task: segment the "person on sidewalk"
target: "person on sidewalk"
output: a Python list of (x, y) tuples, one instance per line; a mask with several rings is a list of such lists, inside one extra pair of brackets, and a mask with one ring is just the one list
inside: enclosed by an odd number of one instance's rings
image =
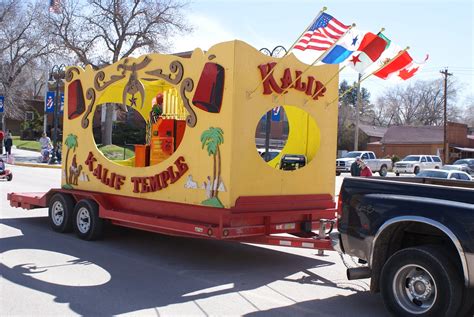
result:
[(361, 159), (360, 165), (359, 165), (361, 169), (360, 174), (361, 177), (371, 177), (373, 175), (371, 170), (369, 166), (363, 161)]
[(0, 131), (0, 155), (4, 154), (3, 153), (3, 143), (5, 135), (3, 131), (1, 129)]
[(7, 155), (7, 157), (11, 155), (11, 149), (13, 145), (13, 140), (11, 132), (8, 132), (6, 137), (4, 141), (5, 148)]
[(355, 161), (351, 164), (350, 173), (351, 171), (351, 176), (355, 177), (360, 176), (360, 174), (361, 170), (359, 166), (361, 161), (361, 158), (359, 157), (357, 157)]

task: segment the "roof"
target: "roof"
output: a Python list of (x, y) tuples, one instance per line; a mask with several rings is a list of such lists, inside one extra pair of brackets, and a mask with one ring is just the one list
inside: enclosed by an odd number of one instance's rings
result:
[(372, 137), (380, 137), (380, 138), (384, 137), (385, 134), (388, 128), (384, 127), (367, 125), (363, 124), (359, 124), (359, 127), (367, 136)]
[(463, 152), (474, 152), (474, 148), (469, 148), (459, 147), (455, 147), (455, 149), (457, 149)]
[(443, 126), (425, 126), (421, 127), (405, 126), (392, 126), (387, 129), (387, 131), (381, 141), (382, 143), (387, 144), (438, 144), (443, 143), (444, 137)]

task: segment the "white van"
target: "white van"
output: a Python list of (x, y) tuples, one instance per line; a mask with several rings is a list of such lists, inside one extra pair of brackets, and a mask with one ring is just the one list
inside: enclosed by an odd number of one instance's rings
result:
[(442, 162), (440, 156), (428, 155), (408, 155), (404, 159), (400, 161), (395, 163), (393, 170), (397, 176), (403, 173), (417, 174), (421, 171), (427, 169), (438, 169), (442, 167)]

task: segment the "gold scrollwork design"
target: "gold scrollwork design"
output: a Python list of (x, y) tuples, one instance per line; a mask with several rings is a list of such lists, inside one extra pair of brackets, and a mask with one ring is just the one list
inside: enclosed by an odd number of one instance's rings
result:
[(67, 82), (71, 82), (74, 77), (74, 73), (79, 74), (80, 74), (80, 71), (78, 67), (69, 67), (66, 71), (65, 78)]
[(187, 92), (191, 92), (192, 91), (194, 87), (194, 83), (192, 79), (190, 78), (185, 78), (181, 84), (180, 89), (180, 95), (183, 101), (184, 106), (188, 112), (189, 114), (186, 119), (186, 122), (189, 127), (193, 127), (197, 124), (197, 119), (196, 114), (192, 108), (187, 97), (185, 93)]
[(105, 73), (104, 71), (100, 71), (95, 75), (94, 82), (94, 87), (97, 91), (101, 91), (105, 89), (112, 84), (126, 77), (124, 74), (120, 75), (112, 75), (108, 81), (104, 82), (105, 77)]
[[(183, 77), (184, 71), (183, 65), (178, 61), (176, 60), (172, 62), (171, 62), (169, 66), (171, 73), (175, 75), (173, 79), (171, 74), (164, 75), (162, 69), (158, 69), (150, 71), (146, 71), (145, 73), (151, 76), (157, 77), (163, 79), (171, 84), (172, 84), (176, 85), (180, 83)], [(150, 81), (155, 80), (154, 78), (142, 78), (145, 80)]]
[(96, 94), (94, 89), (93, 88), (89, 88), (86, 92), (86, 99), (89, 100), (90, 100), (90, 102), (85, 113), (84, 114), (81, 120), (81, 125), (83, 129), (85, 129), (89, 126), (89, 122), (90, 120), (88, 118), (89, 114), (92, 112), (92, 108), (95, 103)]

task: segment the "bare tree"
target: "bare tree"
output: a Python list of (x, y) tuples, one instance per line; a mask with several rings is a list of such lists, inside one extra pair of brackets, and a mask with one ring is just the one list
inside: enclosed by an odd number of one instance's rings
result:
[[(158, 52), (167, 51), (170, 46), (170, 38), (177, 33), (191, 30), (181, 14), (187, 3), (176, 0), (88, 0), (86, 5), (82, 1), (76, 0), (74, 1), (65, 1), (58, 14), (50, 15), (50, 26), (52, 34), (57, 44), (61, 46), (64, 50), (73, 54), (79, 63), (91, 65), (96, 68), (116, 62), (122, 58), (130, 56), (135, 53), (142, 53), (151, 51)], [(112, 143), (112, 123), (113, 107), (107, 107), (102, 143), (106, 145)]]
[(27, 4), (21, 3), (20, 1), (10, 0), (0, 2), (0, 91), (5, 97), (5, 117), (21, 119), (25, 105), (24, 99), (32, 96), (28, 94), (27, 84), (31, 81), (32, 75), (32, 71), (36, 62), (51, 52), (45, 33), (44, 24), (41, 20), (41, 10), (45, 8), (40, 2)]
[[(374, 109), (373, 119), (382, 125), (443, 125), (443, 84), (441, 79), (430, 81), (417, 81), (406, 87), (396, 86), (385, 91), (384, 95), (377, 99)], [(459, 109), (455, 104), (458, 90), (456, 82), (452, 80), (448, 82), (448, 120), (455, 121), (459, 120)]]

